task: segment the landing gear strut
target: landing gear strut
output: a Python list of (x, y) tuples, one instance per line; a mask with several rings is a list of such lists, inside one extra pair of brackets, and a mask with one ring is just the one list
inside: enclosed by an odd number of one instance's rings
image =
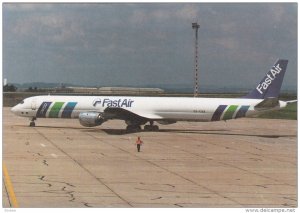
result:
[(145, 131), (158, 131), (159, 129), (160, 128), (156, 125), (153, 125), (153, 121), (150, 121), (150, 125), (145, 125), (144, 128)]
[(31, 120), (30, 125), (28, 126), (33, 127), (35, 127), (35, 122), (34, 122), (36, 119), (34, 116)]

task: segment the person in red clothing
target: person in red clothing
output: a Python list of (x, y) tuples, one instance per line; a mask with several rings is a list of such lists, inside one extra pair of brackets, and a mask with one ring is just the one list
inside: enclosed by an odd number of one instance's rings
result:
[(140, 138), (140, 136), (138, 136), (136, 143), (137, 147), (137, 151), (140, 152), (140, 148), (143, 143), (143, 142)]

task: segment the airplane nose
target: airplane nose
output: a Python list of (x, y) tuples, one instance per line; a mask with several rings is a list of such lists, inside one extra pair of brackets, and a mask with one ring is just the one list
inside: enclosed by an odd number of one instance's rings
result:
[(15, 114), (17, 111), (17, 105), (11, 108), (11, 112), (13, 112)]

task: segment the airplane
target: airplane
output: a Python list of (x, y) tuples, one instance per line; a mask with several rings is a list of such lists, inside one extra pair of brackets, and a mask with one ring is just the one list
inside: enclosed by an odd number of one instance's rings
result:
[(238, 98), (211, 98), (189, 97), (138, 97), (116, 96), (58, 96), (60, 95), (36, 96), (27, 98), (12, 108), (11, 110), (16, 116), (29, 117), (31, 121), (29, 126), (34, 127), (36, 118), (51, 118), (74, 119), (79, 119), (80, 124), (86, 127), (93, 127), (98, 126), (109, 120), (117, 119), (124, 120), (127, 125), (126, 131), (140, 131), (143, 124), (145, 131), (158, 131), (159, 127), (153, 123), (155, 122), (163, 125), (172, 124), (181, 121), (186, 121), (207, 122), (234, 119), (251, 116), (271, 110), (278, 110), (297, 100), (287, 101), (279, 101), (278, 97), (288, 62), (288, 60), (282, 59), (278, 59), (274, 65), (265, 76), (253, 90), (245, 96)]

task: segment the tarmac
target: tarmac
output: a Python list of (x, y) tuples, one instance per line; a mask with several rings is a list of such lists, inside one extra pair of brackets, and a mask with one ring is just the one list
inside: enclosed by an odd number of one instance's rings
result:
[[(170, 125), (160, 125), (160, 132), (143, 132), (127, 134), (124, 130), (126, 126), (124, 122), (115, 120), (106, 122), (101, 126), (90, 128), (81, 127), (78, 120), (70, 119), (38, 119), (35, 127), (29, 127), (29, 119), (15, 116), (7, 108), (3, 108), (3, 168), (7, 168), (7, 173), (3, 172), (2, 206), (6, 208), (13, 207), (164, 207), (212, 207), (221, 208), (234, 207), (251, 208), (255, 207), (274, 208), (294, 208), (298, 206), (297, 193), (297, 121), (285, 120), (244, 118), (235, 120), (205, 123), (181, 122)], [(144, 143), (140, 152), (136, 151), (135, 139), (140, 136)]]

